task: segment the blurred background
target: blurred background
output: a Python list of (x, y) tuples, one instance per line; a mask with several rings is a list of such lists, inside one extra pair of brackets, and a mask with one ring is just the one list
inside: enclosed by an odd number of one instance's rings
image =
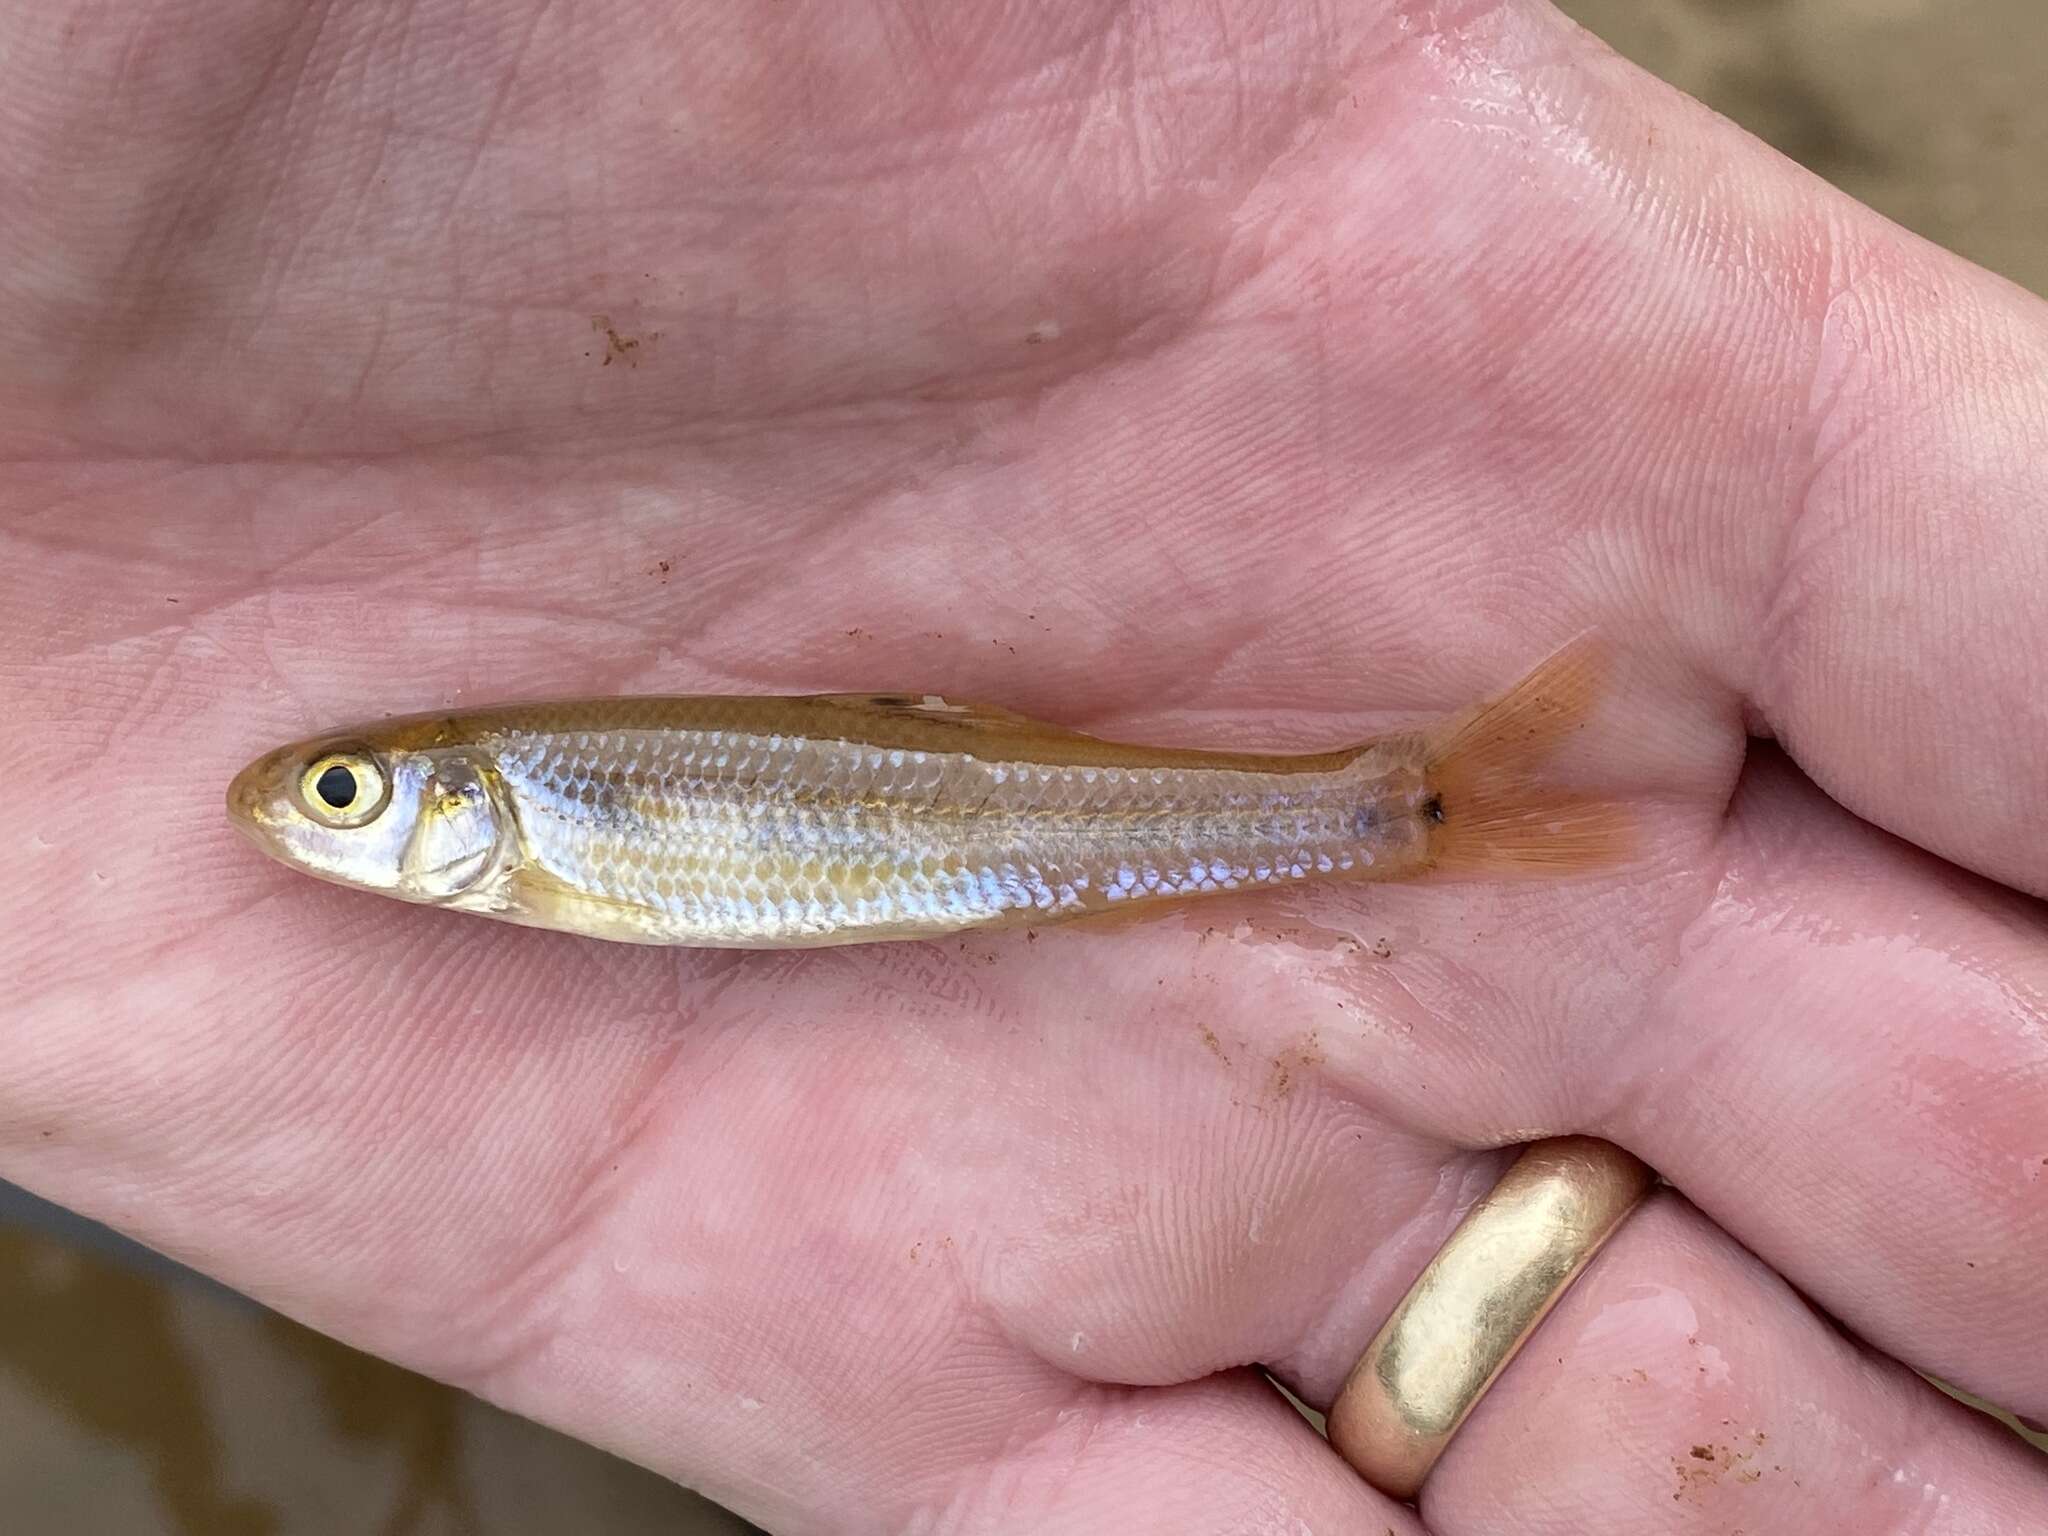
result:
[[(0, 1184), (0, 1528), (14, 1536), (576, 1536), (731, 1536), (754, 1528), (648, 1473), (314, 1334), (80, 1220)], [(1632, 58), (1732, 117), (1795, 159), (1914, 230), (2048, 296), (2048, 0), (1565, 0), (1564, 9)]]

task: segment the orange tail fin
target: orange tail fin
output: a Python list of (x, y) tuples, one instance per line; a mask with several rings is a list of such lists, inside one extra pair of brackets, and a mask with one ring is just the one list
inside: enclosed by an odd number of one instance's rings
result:
[(1556, 651), (1508, 691), (1452, 718), (1429, 734), (1426, 778), (1434, 796), (1427, 809), (1432, 821), (1432, 868), (1445, 873), (1483, 875), (1516, 873), (1561, 874), (1596, 869), (1621, 862), (1634, 846), (1634, 818), (1625, 805), (1562, 791), (1544, 783), (1538, 770), (1560, 747), (1586, 724), (1610, 677), (1612, 659), (1598, 637), (1589, 632)]

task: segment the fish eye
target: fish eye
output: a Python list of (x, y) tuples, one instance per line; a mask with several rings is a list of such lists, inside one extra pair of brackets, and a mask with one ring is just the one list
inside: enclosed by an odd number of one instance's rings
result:
[(387, 798), (387, 781), (375, 759), (363, 752), (333, 752), (319, 757), (306, 768), (300, 778), (300, 799), (308, 814), (324, 824), (339, 828), (356, 827), (374, 818), (382, 810)]
[(358, 793), (358, 784), (351, 770), (344, 764), (336, 763), (325, 768), (315, 783), (315, 795), (335, 811), (345, 812), (352, 808)]

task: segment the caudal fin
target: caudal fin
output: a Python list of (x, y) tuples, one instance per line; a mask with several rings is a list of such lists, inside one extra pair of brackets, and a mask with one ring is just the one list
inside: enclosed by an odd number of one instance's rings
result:
[(1429, 734), (1426, 776), (1433, 795), (1424, 810), (1433, 823), (1430, 858), (1434, 870), (1455, 874), (1564, 874), (1602, 868), (1625, 860), (1635, 843), (1634, 817), (1623, 803), (1570, 793), (1546, 782), (1540, 770), (1586, 724), (1612, 676), (1611, 656), (1598, 636), (1587, 632), (1552, 654), (1511, 689), (1457, 716)]

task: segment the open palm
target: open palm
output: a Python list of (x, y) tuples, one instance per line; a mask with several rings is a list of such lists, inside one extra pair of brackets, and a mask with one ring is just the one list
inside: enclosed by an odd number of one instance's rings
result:
[[(63, 0), (0, 19), (0, 695), (8, 883), (0, 907), (0, 1169), (317, 1325), (675, 1475), (779, 1531), (2010, 1532), (2048, 1496), (2042, 1465), (1894, 1360), (2048, 1416), (2048, 690), (2048, 311), (1839, 198), (1533, 4), (928, 0), (94, 6)], [(571, 692), (908, 688), (972, 696), (1133, 739), (1321, 747), (1480, 696), (1589, 624), (1618, 646), (1622, 686), (1584, 756), (1652, 830), (1639, 865), (1588, 883), (1340, 890), (1226, 902), (1154, 923), (790, 955), (633, 951), (321, 888), (261, 860), (229, 833), (219, 796), (235, 766), (286, 737), (380, 712)], [(1621, 1141), (1674, 1184), (1629, 1223), (1457, 1438), (1415, 1512), (1369, 1490), (1250, 1367), (1320, 1404), (1513, 1142), (1565, 1130)]]

